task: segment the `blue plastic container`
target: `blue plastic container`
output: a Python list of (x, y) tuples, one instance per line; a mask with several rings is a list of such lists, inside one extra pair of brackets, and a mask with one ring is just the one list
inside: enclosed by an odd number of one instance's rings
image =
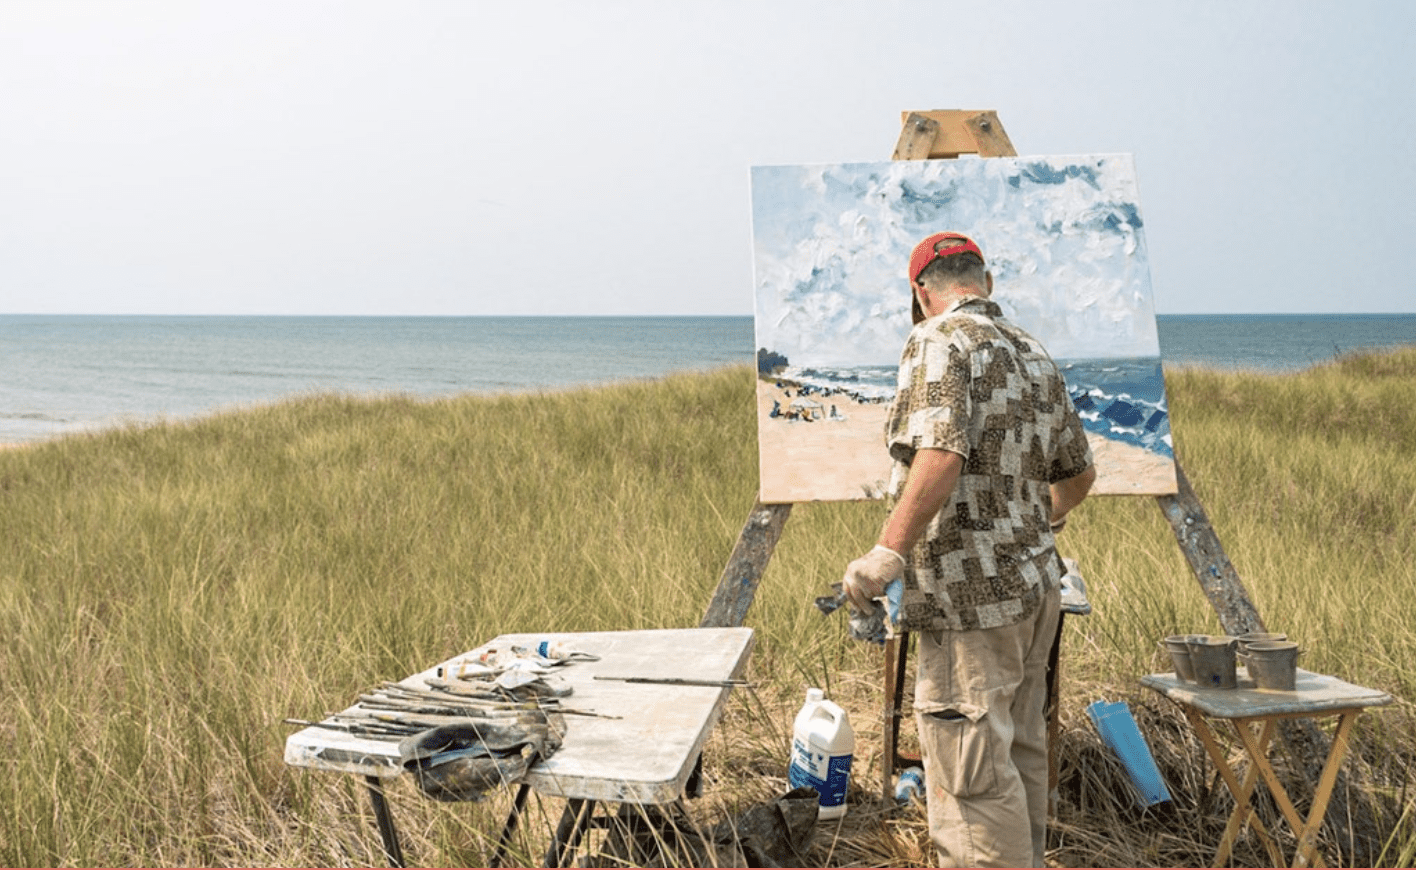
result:
[(1126, 703), (1097, 701), (1087, 706), (1087, 712), (1104, 743), (1117, 754), (1135, 788), (1142, 808), (1171, 800), (1171, 796), (1154, 761), (1153, 756)]

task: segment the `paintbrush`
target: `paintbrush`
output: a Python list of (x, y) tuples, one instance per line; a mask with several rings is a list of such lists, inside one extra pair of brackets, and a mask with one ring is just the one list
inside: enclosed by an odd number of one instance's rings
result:
[(671, 685), (705, 687), (753, 687), (749, 681), (729, 679), (725, 680), (707, 680), (687, 678), (666, 678), (623, 676), (611, 676), (595, 675), (594, 680), (616, 681), (630, 683)]

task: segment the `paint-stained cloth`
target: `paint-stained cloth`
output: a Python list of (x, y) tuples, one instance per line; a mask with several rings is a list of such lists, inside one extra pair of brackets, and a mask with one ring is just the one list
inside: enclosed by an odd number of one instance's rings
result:
[(1045, 593), (1059, 587), (1063, 571), (1050, 527), (1051, 503), (1050, 484), (1081, 474), (1093, 463), (1085, 432), (1058, 369), (1039, 342), (1004, 318), (998, 304), (981, 297), (966, 297), (914, 327), (902, 352), (896, 395), (886, 423), (885, 436), (893, 463), (889, 491), (891, 505), (901, 495), (914, 454), (921, 449), (944, 449), (960, 454), (966, 461), (950, 501), (933, 520), (909, 556), (897, 629), (904, 631), (967, 630), (1009, 626), (1035, 614)]

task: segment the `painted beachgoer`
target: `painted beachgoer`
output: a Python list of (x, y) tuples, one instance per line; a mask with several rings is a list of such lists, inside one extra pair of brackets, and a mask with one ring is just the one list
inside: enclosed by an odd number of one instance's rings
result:
[(957, 233), (938, 233), (917, 244), (909, 263), (914, 326), (902, 352), (895, 398), (886, 423), (886, 442), (892, 461), (888, 516), (873, 550), (848, 565), (842, 585), (855, 608), (867, 611), (893, 579), (904, 577), (896, 629), (917, 633), (916, 716), (925, 768), (929, 827), (941, 866), (1042, 866), (1046, 829), (1048, 774), (1045, 711), (1047, 657), (1059, 626), (1061, 565), (1053, 537), (1089, 490), (1096, 476), (1084, 430), (1056, 366), (1039, 342), (1008, 321), (990, 297), (994, 282), (977, 243)]

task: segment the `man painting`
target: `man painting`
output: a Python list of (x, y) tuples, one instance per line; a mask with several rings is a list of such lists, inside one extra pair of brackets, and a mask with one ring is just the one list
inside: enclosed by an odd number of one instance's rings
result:
[(897, 392), (886, 426), (886, 441), (893, 463), (889, 491), (891, 510), (874, 549), (848, 565), (843, 587), (856, 608), (867, 610), (891, 580), (904, 576), (897, 628), (919, 634), (915, 705), (926, 778), (929, 826), (941, 866), (1042, 866), (1046, 827), (1048, 775), (1045, 712), (1047, 658), (1059, 624), (1061, 565), (1054, 539), (1070, 511), (1085, 498), (1096, 476), (1084, 431), (1056, 365), (1036, 340), (1006, 320), (990, 297), (994, 282), (978, 244), (958, 233), (937, 233), (917, 244), (908, 264), (915, 325), (902, 352)]

